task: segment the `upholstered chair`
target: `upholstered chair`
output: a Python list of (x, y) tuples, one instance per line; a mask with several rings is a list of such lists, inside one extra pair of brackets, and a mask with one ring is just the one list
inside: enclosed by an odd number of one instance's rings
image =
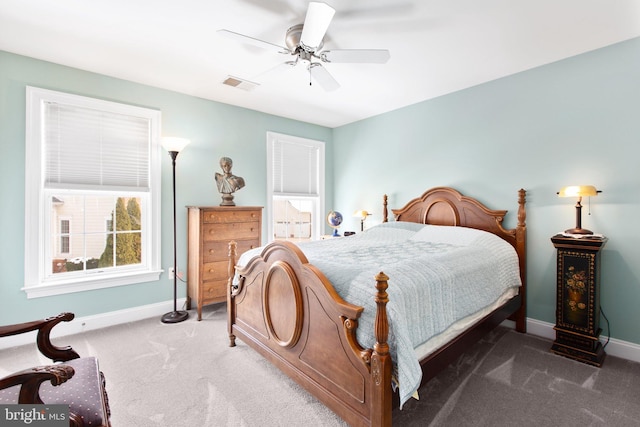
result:
[(57, 347), (52, 344), (50, 337), (51, 329), (62, 321), (68, 322), (74, 318), (74, 313), (62, 313), (56, 316), (41, 320), (6, 326), (0, 326), (0, 338), (38, 330), (36, 341), (39, 350), (43, 355), (58, 363), (30, 368), (21, 371), (0, 379), (0, 404), (60, 404), (69, 405), (69, 414), (70, 426), (110, 426), (110, 412), (103, 373), (99, 370), (98, 361), (96, 357), (81, 357), (70, 347)]

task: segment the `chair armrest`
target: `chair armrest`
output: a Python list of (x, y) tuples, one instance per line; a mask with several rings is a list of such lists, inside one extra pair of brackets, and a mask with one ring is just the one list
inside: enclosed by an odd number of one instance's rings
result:
[(0, 390), (15, 386), (20, 385), (19, 399), (18, 403), (23, 404), (44, 404), (39, 395), (40, 384), (46, 381), (50, 381), (52, 385), (57, 386), (69, 380), (75, 373), (74, 369), (70, 366), (62, 364), (60, 365), (54, 365), (40, 366), (21, 371), (0, 379)]
[(69, 322), (76, 316), (72, 313), (61, 313), (59, 315), (40, 320), (12, 325), (0, 326), (0, 337), (10, 336), (37, 330), (37, 346), (41, 353), (55, 362), (63, 362), (80, 357), (70, 346), (62, 347), (58, 347), (53, 345), (50, 338), (50, 334), (53, 327), (62, 321)]

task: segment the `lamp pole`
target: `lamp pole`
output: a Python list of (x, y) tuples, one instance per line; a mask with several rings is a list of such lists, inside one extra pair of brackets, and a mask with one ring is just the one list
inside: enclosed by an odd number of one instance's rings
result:
[(187, 311), (177, 311), (177, 278), (178, 274), (177, 263), (177, 246), (176, 211), (176, 159), (180, 150), (174, 145), (172, 147), (170, 143), (181, 143), (182, 148), (190, 141), (177, 138), (165, 138), (163, 141), (163, 145), (167, 148), (172, 159), (172, 171), (173, 193), (173, 283), (173, 311), (167, 313), (162, 316), (161, 321), (164, 323), (178, 323), (187, 319), (189, 315)]

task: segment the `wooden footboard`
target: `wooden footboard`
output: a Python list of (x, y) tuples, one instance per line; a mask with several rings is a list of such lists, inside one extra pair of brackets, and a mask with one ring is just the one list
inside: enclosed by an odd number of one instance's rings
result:
[[(236, 267), (236, 245), (231, 241), (229, 259), (228, 327), (231, 347), (237, 337), (258, 351), (352, 426), (391, 426), (393, 396), (391, 382), (392, 363), (387, 342), (389, 329), (386, 310), (388, 277), (382, 273), (375, 276), (376, 295), (375, 346), (370, 349), (362, 348), (356, 338), (358, 321), (363, 309), (342, 299), (322, 272), (310, 264), (298, 247), (288, 242), (273, 242), (243, 267)], [(517, 218), (518, 223), (515, 229), (506, 229), (501, 225), (507, 210), (490, 210), (476, 200), (463, 196), (454, 189), (440, 187), (429, 190), (400, 209), (393, 211), (396, 221), (404, 221), (475, 228), (491, 232), (513, 245), (519, 257), (522, 285), (518, 295), (423, 360), (423, 382), (429, 379), (454, 360), (481, 336), (507, 318), (514, 320), (518, 331), (526, 332), (526, 235), (525, 190), (519, 190)], [(386, 195), (383, 210), (385, 223), (387, 214)]]
[(325, 276), (311, 264), (297, 246), (287, 242), (275, 242), (265, 247), (260, 256), (255, 257), (243, 268), (238, 268), (236, 282), (233, 281), (233, 270), (236, 263), (235, 242), (230, 243), (230, 291), (228, 295), (228, 322), (230, 346), (234, 346), (236, 336), (255, 349), (351, 425), (356, 426), (391, 426), (392, 396), (391, 379), (392, 363), (387, 342), (389, 328), (386, 312), (388, 277), (382, 273), (376, 275), (376, 297), (377, 309), (375, 329), (376, 343), (373, 349), (362, 348), (356, 340), (356, 328), (363, 308), (345, 302), (336, 292)]

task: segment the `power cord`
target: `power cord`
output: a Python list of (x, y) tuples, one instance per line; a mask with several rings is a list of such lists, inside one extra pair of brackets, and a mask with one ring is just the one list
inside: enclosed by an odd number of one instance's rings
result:
[(605, 314), (601, 306), (600, 307), (600, 312), (602, 316), (605, 320), (607, 324), (607, 340), (605, 344), (603, 346), (603, 350), (609, 343), (611, 334), (610, 331), (610, 325), (609, 320)]
[[(180, 275), (176, 275), (177, 279), (181, 282), (187, 284), (187, 281), (183, 279)], [(187, 308), (188, 302), (187, 304), (188, 299), (187, 297), (183, 305), (183, 310), (187, 310)]]

